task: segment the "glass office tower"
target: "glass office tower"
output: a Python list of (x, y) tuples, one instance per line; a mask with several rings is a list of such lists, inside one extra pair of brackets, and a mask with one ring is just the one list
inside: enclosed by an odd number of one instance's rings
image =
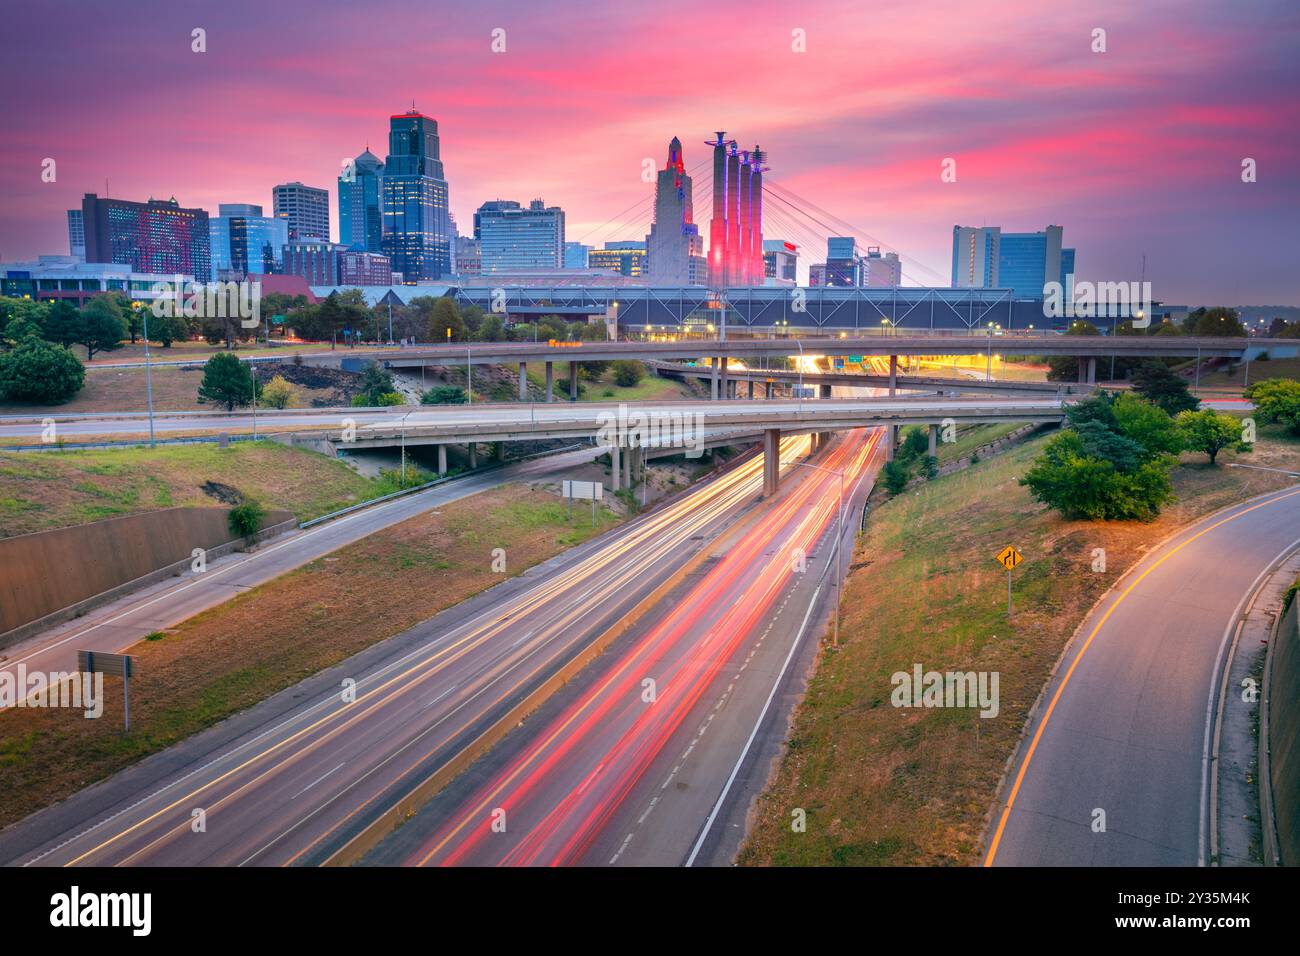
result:
[(448, 206), (448, 188), (440, 155), (437, 121), (413, 110), (390, 118), (389, 154), (386, 158), (382, 183), (383, 221), (382, 251), (391, 258), (393, 271), (401, 273), (408, 284), (424, 279), (439, 279), (451, 274), (451, 223)]

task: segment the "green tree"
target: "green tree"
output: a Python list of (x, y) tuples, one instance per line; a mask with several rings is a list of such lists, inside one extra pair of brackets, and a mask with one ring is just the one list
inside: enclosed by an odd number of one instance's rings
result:
[(117, 298), (110, 295), (97, 295), (92, 298), (82, 310), (83, 327), (78, 341), (87, 349), (87, 361), (93, 360), (93, 356), (97, 352), (114, 350), (121, 347), (122, 341), (127, 335), (127, 325)]
[(1292, 435), (1300, 435), (1300, 382), (1292, 379), (1278, 378), (1269, 378), (1252, 384), (1245, 391), (1245, 396), (1255, 404), (1257, 418), (1263, 423), (1281, 423)]
[(904, 492), (911, 477), (910, 471), (902, 461), (895, 459), (886, 463), (881, 473), (885, 487), (893, 496)]
[(459, 387), (451, 385), (433, 386), (421, 395), (421, 405), (465, 404), (468, 399), (465, 390)]
[(1140, 445), (1148, 456), (1166, 454), (1177, 455), (1183, 448), (1182, 438), (1173, 420), (1163, 409), (1132, 394), (1125, 393), (1116, 398), (1112, 406), (1118, 429), (1126, 437)]
[(66, 347), (81, 341), (85, 336), (85, 324), (81, 311), (65, 299), (50, 304), (43, 325), (43, 334), (46, 339)]
[(67, 348), (28, 334), (13, 348), (0, 353), (0, 397), (10, 400), (40, 404), (57, 404), (67, 401), (81, 389), (84, 383), (84, 369), (80, 361)]
[(612, 362), (614, 381), (618, 386), (628, 388), (636, 386), (643, 379), (645, 372), (645, 367), (643, 363), (634, 360), (620, 359)]
[(276, 375), (262, 388), (259, 398), (260, 402), (269, 408), (283, 409), (292, 407), (297, 404), (298, 391), (294, 385), (289, 382), (281, 375)]
[(1183, 326), (1190, 334), (1198, 336), (1231, 337), (1241, 337), (1247, 335), (1240, 321), (1239, 313), (1235, 310), (1224, 307), (1201, 307), (1190, 312)]
[(231, 352), (221, 352), (214, 355), (205, 363), (203, 378), (198, 390), (198, 396), (201, 401), (225, 405), (228, 412), (236, 406), (251, 404), (254, 394), (254, 380), (249, 368)]
[(471, 340), (479, 340), (479, 335), (485, 315), (482, 309), (477, 304), (470, 304), (461, 309), (461, 315), (465, 328), (467, 338)]
[(43, 339), (42, 329), (36, 322), (29, 318), (22, 316), (11, 319), (0, 333), (0, 348), (11, 348), (32, 337)]
[(366, 406), (380, 406), (382, 396), (396, 392), (391, 374), (377, 362), (371, 360), (363, 370), (359, 390), (356, 398), (362, 400), (359, 404)]
[(1147, 361), (1138, 366), (1133, 375), (1133, 389), (1138, 395), (1160, 407), (1168, 414), (1173, 416), (1183, 411), (1194, 410), (1199, 406), (1199, 400), (1191, 394), (1187, 381), (1169, 369), (1164, 363), (1157, 361)]
[(456, 301), (449, 296), (440, 296), (433, 300), (429, 315), (428, 326), (429, 342), (442, 343), (449, 341), (464, 341), (466, 337), (466, 328)]
[(1198, 411), (1183, 411), (1176, 417), (1175, 422), (1186, 449), (1206, 453), (1212, 466), (1216, 464), (1217, 455), (1222, 449), (1231, 447), (1243, 450), (1249, 447), (1242, 441), (1242, 423), (1231, 416), (1209, 409)]
[(488, 313), (483, 316), (475, 337), (477, 341), (492, 342), (506, 341), (506, 333), (502, 317), (496, 313)]
[(1028, 488), (1034, 498), (1058, 510), (1066, 517), (1092, 520), (1111, 519), (1151, 520), (1173, 496), (1168, 459), (1160, 458), (1145, 461), (1130, 471), (1121, 471), (1110, 461), (1087, 454), (1080, 434), (1073, 429), (1056, 435), (1018, 483)]

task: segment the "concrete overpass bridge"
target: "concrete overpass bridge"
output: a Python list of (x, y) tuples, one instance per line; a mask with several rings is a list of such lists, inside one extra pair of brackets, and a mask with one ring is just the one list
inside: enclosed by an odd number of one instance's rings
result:
[(473, 461), (476, 443), (555, 439), (588, 439), (610, 450), (614, 491), (644, 463), (647, 449), (680, 451), (762, 437), (767, 461), (766, 493), (776, 491), (779, 440), (782, 434), (812, 434), (818, 444), (832, 431), (865, 427), (887, 427), (887, 454), (892, 458), (900, 427), (911, 425), (929, 426), (931, 453), (935, 453), (940, 426), (1012, 422), (1059, 423), (1065, 418), (1061, 398), (966, 398), (898, 397), (889, 399), (730, 401), (693, 401), (626, 404), (607, 403), (452, 406), (416, 410), (359, 426), (346, 424), (315, 435), (350, 449), (439, 445), (439, 471), (446, 471), (446, 445), (468, 445)]

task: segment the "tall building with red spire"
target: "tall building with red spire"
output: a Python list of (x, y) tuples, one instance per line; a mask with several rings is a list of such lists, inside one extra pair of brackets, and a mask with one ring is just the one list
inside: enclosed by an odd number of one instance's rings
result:
[(704, 284), (705, 262), (703, 256), (703, 240), (693, 219), (693, 194), (691, 177), (685, 173), (683, 149), (679, 139), (674, 136), (669, 145), (666, 166), (657, 173), (654, 220), (646, 240), (648, 259), (647, 275), (651, 283), (670, 286)]

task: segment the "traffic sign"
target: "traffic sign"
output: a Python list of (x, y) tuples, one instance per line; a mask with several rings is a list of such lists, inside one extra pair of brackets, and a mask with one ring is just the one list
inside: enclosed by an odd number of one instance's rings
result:
[(85, 650), (80, 650), (78, 654), (78, 669), (86, 674), (101, 673), (111, 676), (119, 676), (123, 678), (124, 696), (124, 730), (129, 733), (129, 679), (137, 673), (136, 660), (133, 656)]
[(1022, 556), (1018, 550), (1013, 546), (1008, 546), (998, 553), (996, 561), (1009, 571), (1016, 567), (1022, 560)]

